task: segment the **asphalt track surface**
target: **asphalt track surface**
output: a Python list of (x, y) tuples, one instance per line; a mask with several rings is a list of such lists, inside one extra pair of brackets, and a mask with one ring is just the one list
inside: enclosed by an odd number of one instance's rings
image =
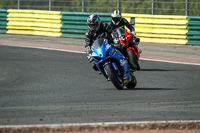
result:
[(143, 121), (159, 121), (182, 120), (200, 120), (200, 65), (195, 65), (179, 64), (141, 60), (140, 62), (142, 70), (135, 73), (138, 83), (135, 89), (116, 90), (112, 84), (92, 69), (84, 54), (58, 51), (36, 49), (5, 46), (0, 46), (0, 125), (54, 124), (61, 123), (81, 123), (104, 122)]

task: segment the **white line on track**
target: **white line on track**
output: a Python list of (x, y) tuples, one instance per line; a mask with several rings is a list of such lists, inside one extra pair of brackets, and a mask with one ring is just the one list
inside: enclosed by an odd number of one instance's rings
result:
[[(195, 65), (196, 65), (200, 66), (200, 64), (194, 63), (180, 62), (165, 60), (151, 59), (145, 58), (139, 58), (142, 60), (152, 61), (161, 62), (171, 63), (178, 64)], [(65, 52), (80, 53), (85, 54), (85, 52), (79, 51), (68, 50), (60, 49), (51, 48), (39, 47), (26, 46), (24, 47), (31, 48), (42, 49), (46, 50), (50, 50), (59, 51)]]
[(54, 124), (41, 124), (25, 125), (1, 125), (0, 128), (12, 128), (27, 127), (53, 127), (68, 126), (91, 126), (96, 125), (94, 126), (99, 125), (115, 125), (120, 124), (118, 125), (135, 124), (151, 124), (156, 123), (154, 124), (165, 123), (195, 123), (200, 122), (200, 120), (182, 120), (178, 121), (179, 120), (175, 121), (141, 121), (135, 122), (137, 121), (123, 122), (102, 122), (86, 123), (72, 123), (66, 124), (68, 123)]
[(139, 58), (142, 60), (152, 61), (161, 62), (171, 63), (176, 64), (180, 64), (191, 65), (195, 65), (200, 66), (200, 64), (196, 63), (180, 62), (173, 61), (165, 60), (153, 59), (143, 58)]
[[(29, 46), (13, 46), (15, 47), (30, 48), (41, 49), (45, 50), (60, 51), (65, 52), (78, 53), (85, 54), (85, 52), (81, 51), (68, 50), (64, 49), (49, 48), (43, 47)], [(154, 61), (159, 62), (163, 62), (177, 64), (193, 65), (195, 65), (200, 66), (200, 64), (196, 63), (181, 62), (176, 61), (164, 60), (154, 59), (144, 58), (140, 58), (140, 60)], [(12, 46), (10, 45), (2, 45), (5, 46)]]

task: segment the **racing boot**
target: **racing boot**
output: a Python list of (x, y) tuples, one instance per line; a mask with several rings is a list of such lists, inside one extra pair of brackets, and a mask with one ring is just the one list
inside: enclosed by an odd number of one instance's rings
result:
[(93, 68), (95, 71), (99, 71), (99, 70), (94, 62), (93, 67)]

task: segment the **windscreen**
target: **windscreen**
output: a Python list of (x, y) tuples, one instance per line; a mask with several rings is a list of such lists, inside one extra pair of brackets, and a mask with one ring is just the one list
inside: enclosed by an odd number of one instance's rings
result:
[(93, 47), (97, 49), (101, 47), (103, 43), (104, 39), (100, 38), (96, 40), (95, 40), (93, 44)]
[(125, 36), (125, 29), (124, 28), (120, 28), (118, 29), (117, 30), (118, 36), (120, 37)]
[(123, 28), (119, 28), (118, 30), (117, 28), (117, 33), (120, 39), (121, 38), (123, 40), (125, 40), (125, 29)]

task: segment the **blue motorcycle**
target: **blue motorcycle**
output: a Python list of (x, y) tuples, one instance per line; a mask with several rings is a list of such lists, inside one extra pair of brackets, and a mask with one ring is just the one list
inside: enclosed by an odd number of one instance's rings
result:
[(137, 82), (137, 81), (134, 75), (133, 71), (130, 71), (127, 59), (124, 57), (120, 51), (116, 49), (110, 44), (109, 44), (107, 39), (98, 38), (98, 39), (94, 41), (93, 45), (91, 48), (92, 50), (91, 57), (94, 61), (96, 65), (99, 70), (104, 76), (107, 80), (112, 82), (115, 87), (119, 90), (125, 89), (124, 88), (125, 85), (128, 88), (133, 88), (136, 86)]

